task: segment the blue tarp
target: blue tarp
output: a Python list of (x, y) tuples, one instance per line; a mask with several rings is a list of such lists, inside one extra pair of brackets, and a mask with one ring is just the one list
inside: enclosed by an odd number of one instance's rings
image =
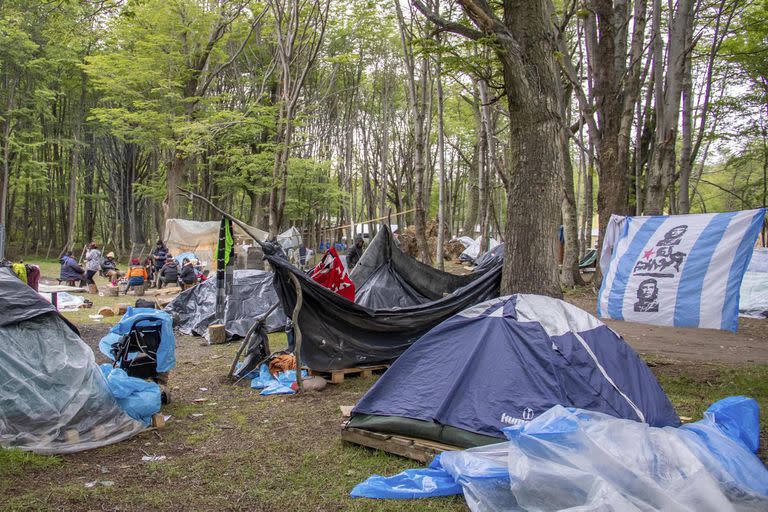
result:
[(353, 410), (353, 417), (359, 414), (402, 417), (447, 425), (475, 433), (503, 439), (502, 429), (507, 426), (528, 422), (557, 404), (601, 412), (616, 417), (642, 421), (654, 426), (678, 426), (679, 417), (648, 367), (622, 338), (591, 315), (565, 302), (547, 297), (518, 294), (489, 301), (463, 311), (433, 328), (404, 353), (364, 396)]
[[(252, 371), (247, 375), (252, 379), (251, 388), (256, 389), (262, 389), (260, 395), (289, 394), (294, 394), (295, 392), (290, 386), (296, 382), (296, 374), (295, 370), (289, 370), (278, 373), (276, 378), (269, 372), (267, 364), (262, 364), (258, 371)], [(302, 370), (302, 376), (306, 378), (307, 374), (306, 370)]]
[(113, 360), (112, 347), (119, 342), (122, 337), (130, 332), (133, 326), (138, 324), (145, 325), (161, 325), (161, 341), (157, 353), (157, 371), (161, 373), (169, 371), (175, 367), (175, 343), (173, 331), (173, 320), (169, 314), (152, 308), (138, 308), (128, 307), (120, 322), (113, 326), (108, 334), (99, 341), (99, 349), (103, 354)]
[(123, 370), (105, 363), (99, 366), (105, 377), (110, 391), (115, 398), (119, 406), (132, 418), (149, 425), (154, 414), (160, 411), (161, 405), (161, 391), (159, 385), (156, 383), (137, 378), (131, 377)]
[(351, 496), (379, 498), (433, 497), (462, 492), (472, 510), (557, 510), (569, 508), (584, 510), (676, 510), (705, 511), (768, 509), (768, 471), (753, 452), (754, 441), (759, 438), (758, 405), (754, 400), (744, 397), (730, 397), (712, 405), (700, 421), (678, 428), (659, 428), (594, 412), (557, 406), (528, 423), (504, 429), (510, 441), (457, 452), (445, 452), (426, 470), (409, 470), (388, 479), (375, 475), (354, 488)]

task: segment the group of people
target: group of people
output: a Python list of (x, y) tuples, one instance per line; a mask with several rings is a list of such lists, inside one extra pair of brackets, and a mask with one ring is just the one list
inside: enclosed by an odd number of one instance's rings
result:
[(60, 259), (61, 268), (59, 280), (73, 285), (79, 281), (81, 286), (88, 286), (90, 293), (99, 293), (93, 277), (100, 272), (115, 286), (121, 278), (125, 276), (125, 292), (148, 283), (159, 288), (169, 284), (177, 284), (184, 289), (206, 279), (207, 275), (199, 269), (197, 260), (193, 258), (184, 258), (181, 267), (162, 241), (158, 240), (152, 253), (143, 263), (137, 258), (132, 259), (128, 271), (124, 273), (118, 269), (114, 253), (110, 251), (103, 259), (96, 242), (91, 242), (85, 255), (85, 269), (73, 256), (72, 251), (67, 251)]

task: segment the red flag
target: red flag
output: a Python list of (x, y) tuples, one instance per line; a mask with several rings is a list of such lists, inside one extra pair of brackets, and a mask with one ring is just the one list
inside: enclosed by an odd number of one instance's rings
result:
[(355, 300), (355, 288), (354, 284), (349, 277), (344, 265), (335, 249), (332, 246), (324, 255), (319, 263), (313, 270), (311, 274), (312, 279), (337, 294), (351, 301)]

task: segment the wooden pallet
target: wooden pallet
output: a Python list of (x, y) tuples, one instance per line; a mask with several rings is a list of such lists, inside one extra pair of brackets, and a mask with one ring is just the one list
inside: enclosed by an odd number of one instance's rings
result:
[(315, 376), (321, 376), (333, 384), (338, 384), (343, 382), (346, 376), (359, 376), (365, 378), (371, 377), (375, 373), (383, 373), (390, 365), (372, 365), (374, 366), (357, 367), (337, 370), (323, 371), (310, 370), (310, 375)]
[(430, 463), (436, 455), (444, 451), (462, 450), (461, 448), (432, 441), (405, 436), (384, 434), (351, 427), (344, 427), (340, 433), (343, 441), (383, 451), (418, 461), (422, 463)]

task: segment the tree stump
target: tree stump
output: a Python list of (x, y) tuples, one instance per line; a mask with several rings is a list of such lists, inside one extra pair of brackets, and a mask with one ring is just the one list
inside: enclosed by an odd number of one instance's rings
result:
[(134, 295), (137, 296), (144, 296), (145, 292), (145, 286), (143, 285), (139, 286), (137, 286), (133, 287)]
[(114, 311), (116, 315), (124, 315), (127, 311), (128, 304), (124, 304), (120, 303), (122, 304), (118, 304), (114, 307)]
[(222, 344), (226, 342), (226, 332), (224, 324), (212, 324), (208, 326), (209, 344)]
[(115, 286), (111, 286), (106, 288), (106, 296), (115, 297), (119, 296), (119, 288)]
[(111, 317), (115, 315), (115, 314), (112, 308), (108, 306), (103, 306), (105, 307), (100, 308), (98, 312), (98, 314), (104, 317)]

